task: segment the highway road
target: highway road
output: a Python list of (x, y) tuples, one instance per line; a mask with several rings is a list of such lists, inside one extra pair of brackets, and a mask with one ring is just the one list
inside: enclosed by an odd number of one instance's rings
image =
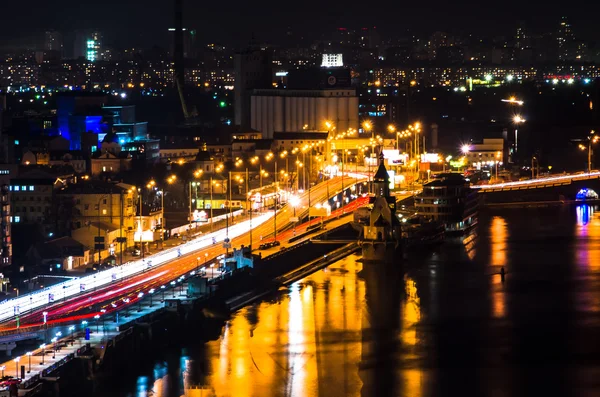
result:
[[(210, 266), (211, 260), (229, 251), (224, 248), (221, 241), (188, 254), (179, 256), (161, 265), (149, 268), (142, 273), (127, 277), (122, 275), (127, 265), (110, 270), (116, 274), (112, 283), (62, 299), (57, 295), (55, 302), (39, 307), (19, 317), (19, 329), (23, 330), (42, 326), (44, 322), (44, 312), (46, 312), (47, 327), (92, 318), (96, 315), (104, 315), (134, 305), (153, 291), (157, 299), (161, 299), (173, 282), (177, 285), (177, 279), (201, 268)], [(289, 225), (295, 211), (289, 205), (285, 205), (276, 216), (266, 220), (263, 213), (259, 219), (262, 223), (252, 228), (252, 243), (254, 250), (258, 247), (260, 236), (272, 238), (274, 223), (279, 231)], [(310, 195), (312, 205), (325, 202), (328, 194), (332, 195), (342, 190), (342, 178), (334, 178), (327, 182), (319, 184), (311, 189)], [(299, 197), (295, 215), (308, 211), (308, 193), (304, 192)], [(245, 233), (232, 239), (231, 246), (238, 247), (250, 245), (250, 233)], [(0, 324), (0, 331), (14, 331), (17, 327), (17, 320), (13, 318)], [(352, 211), (364, 201), (350, 203), (346, 208), (340, 208), (332, 212), (332, 216), (337, 216), (344, 211)], [(293, 229), (277, 234), (277, 240), (287, 240), (293, 236)], [(305, 223), (296, 227), (296, 234), (303, 233), (309, 224)], [(345, 177), (344, 187), (357, 180)], [(201, 238), (210, 238), (210, 234)], [(220, 230), (222, 236), (227, 234)]]

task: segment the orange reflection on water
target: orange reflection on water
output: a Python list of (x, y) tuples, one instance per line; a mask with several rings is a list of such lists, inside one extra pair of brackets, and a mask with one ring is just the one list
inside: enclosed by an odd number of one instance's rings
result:
[(580, 205), (576, 207), (576, 214), (577, 222), (575, 228), (575, 234), (577, 237), (575, 253), (577, 263), (597, 274), (600, 269), (600, 219), (593, 206), (587, 205)]
[(263, 302), (253, 309), (258, 320), (255, 326), (248, 321), (249, 308), (245, 308), (235, 314), (224, 329), (220, 341), (208, 342), (210, 368), (207, 381), (215, 396), (308, 396), (333, 395), (332, 390), (339, 391), (341, 395), (360, 396), (361, 384), (356, 365), (360, 360), (361, 352), (360, 334), (361, 326), (361, 303), (364, 297), (364, 287), (357, 281), (356, 272), (361, 268), (353, 256), (336, 264), (336, 269), (317, 272), (301, 282), (291, 285), (276, 302)]
[(417, 336), (416, 325), (420, 320), (421, 313), (420, 304), (420, 299), (417, 292), (417, 286), (415, 281), (409, 277), (405, 277), (405, 281), (406, 299), (404, 303), (402, 322), (402, 332), (401, 336), (404, 347), (413, 347), (417, 342)]
[[(415, 349), (418, 343), (417, 325), (421, 319), (421, 304), (416, 283), (411, 277), (405, 277), (405, 291), (406, 295), (402, 311), (401, 332), (401, 338), (403, 346), (407, 353), (406, 356), (409, 360), (414, 359), (417, 355)], [(418, 397), (423, 395), (423, 379), (424, 373), (422, 369), (412, 368), (404, 368), (402, 371), (401, 383), (402, 382), (401, 388), (406, 396), (411, 396)]]
[(600, 277), (600, 218), (594, 207), (589, 205), (578, 205), (576, 208), (576, 216), (574, 254), (579, 276), (583, 284), (588, 284), (588, 286), (581, 288), (579, 292), (576, 296), (577, 303), (583, 311), (591, 311), (596, 312), (600, 311), (600, 297), (590, 292), (595, 289), (589, 285), (597, 282)]
[[(490, 236), (490, 241), (491, 253), (490, 264), (492, 267), (492, 273), (499, 273), (502, 266), (506, 272), (508, 272), (507, 263), (507, 225), (505, 219), (499, 216), (494, 216), (491, 221), (489, 230)], [(504, 318), (506, 315), (506, 296), (500, 274), (495, 274), (491, 276), (492, 278), (492, 315), (496, 318)]]

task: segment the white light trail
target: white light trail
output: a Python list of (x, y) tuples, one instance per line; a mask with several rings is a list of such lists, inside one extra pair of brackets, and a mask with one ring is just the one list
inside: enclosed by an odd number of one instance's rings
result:
[(589, 173), (570, 175), (565, 175), (553, 177), (534, 179), (522, 181), (501, 183), (497, 184), (487, 185), (474, 185), (470, 187), (480, 189), (497, 189), (513, 187), (526, 186), (536, 184), (540, 184), (550, 182), (557, 182), (573, 180), (578, 180), (587, 179), (593, 177), (600, 177), (600, 172), (593, 172)]
[[(18, 314), (27, 312), (44, 306), (51, 303), (49, 296), (53, 295), (53, 302), (61, 299), (79, 294), (83, 290), (88, 291), (137, 274), (142, 272), (150, 267), (155, 267), (166, 264), (180, 256), (184, 256), (199, 250), (221, 243), (227, 236), (226, 228), (211, 233), (205, 234), (191, 241), (148, 257), (143, 260), (133, 261), (118, 267), (95, 273), (95, 274), (62, 282), (32, 293), (26, 294), (0, 303), (0, 321), (10, 320)], [(250, 231), (250, 221), (247, 220), (229, 227), (229, 239), (241, 236)], [(254, 228), (271, 219), (274, 213), (270, 212), (252, 218), (252, 227)], [(118, 292), (109, 290), (108, 295)]]

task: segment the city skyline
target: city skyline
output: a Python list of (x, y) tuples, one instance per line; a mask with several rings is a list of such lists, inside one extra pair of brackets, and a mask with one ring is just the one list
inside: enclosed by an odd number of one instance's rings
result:
[[(524, 23), (531, 33), (556, 32), (562, 16), (569, 17), (575, 37), (594, 42), (598, 37), (591, 17), (594, 6), (586, 8), (586, 13), (579, 13), (542, 9), (534, 4), (506, 3), (492, 14), (476, 5), (463, 7), (455, 5), (449, 9), (442, 3), (438, 4), (439, 12), (431, 11), (431, 5), (412, 4), (406, 7), (391, 3), (375, 9), (360, 10), (348, 9), (340, 2), (333, 2), (321, 12), (306, 11), (310, 9), (322, 9), (321, 4), (311, 8), (306, 5), (300, 10), (289, 13), (274, 5), (245, 6), (243, 2), (224, 9), (209, 5), (201, 9), (191, 2), (184, 2), (184, 26), (198, 30), (200, 42), (215, 42), (238, 47), (243, 46), (253, 37), (262, 42), (278, 44), (288, 31), (292, 33), (292, 41), (319, 39), (340, 27), (356, 28), (376, 26), (381, 33), (390, 37), (406, 35), (407, 31), (418, 36), (428, 35), (436, 31), (443, 31), (462, 36), (479, 35), (490, 37), (513, 36), (520, 23)], [(143, 8), (131, 0), (116, 2), (111, 0), (98, 4), (83, 5), (72, 0), (60, 0), (50, 3), (34, 1), (25, 21), (11, 16), (18, 14), (18, 6), (13, 3), (2, 5), (5, 10), (0, 17), (0, 48), (36, 46), (45, 30), (56, 30), (63, 33), (68, 33), (78, 29), (99, 29), (105, 32), (109, 43), (119, 46), (140, 46), (149, 48), (154, 45), (169, 46), (167, 29), (173, 26), (172, 4), (158, 1), (146, 2)], [(65, 9), (63, 18), (47, 18), (58, 9)]]

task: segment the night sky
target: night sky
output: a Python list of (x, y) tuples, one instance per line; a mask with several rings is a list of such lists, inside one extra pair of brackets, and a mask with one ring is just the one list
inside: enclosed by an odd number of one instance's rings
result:
[[(411, 29), (417, 33), (428, 33), (439, 30), (463, 34), (473, 33), (493, 36), (512, 35), (519, 20), (525, 21), (533, 32), (555, 30), (561, 15), (569, 16), (576, 37), (594, 41), (600, 36), (594, 27), (594, 20), (600, 9), (598, 2), (578, 6), (571, 2), (569, 8), (559, 8), (549, 3), (517, 1), (489, 2), (454, 2), (435, 0), (414, 2), (392, 1), (369, 2), (329, 1), (308, 0), (295, 3), (291, 1), (200, 1), (184, 0), (185, 7), (184, 26), (198, 29), (201, 42), (215, 42), (238, 46), (247, 43), (252, 33), (261, 41), (277, 43), (289, 25), (295, 34), (311, 40), (319, 38), (324, 33), (341, 26), (353, 28), (375, 25), (386, 37)], [(80, 28), (98, 28), (104, 30), (107, 44), (121, 46), (141, 45), (147, 48), (154, 44), (167, 45), (167, 28), (173, 26), (172, 0), (31, 0), (27, 2), (12, 0), (0, 0), (0, 45), (31, 43), (46, 29), (69, 30)]]

